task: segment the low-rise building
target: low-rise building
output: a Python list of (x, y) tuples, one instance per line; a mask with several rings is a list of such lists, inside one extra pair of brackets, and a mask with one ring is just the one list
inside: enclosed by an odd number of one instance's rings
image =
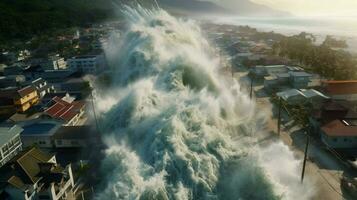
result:
[(68, 165), (64, 168), (57, 163), (55, 156), (43, 152), (36, 148), (31, 148), (31, 149), (21, 152), (0, 169), (0, 196), (4, 196), (8, 199), (23, 199), (27, 200), (38, 199), (46, 199), (57, 200), (73, 198), (74, 200), (74, 192), (73, 190), (75, 185), (71, 165)]
[(307, 103), (308, 103), (313, 106), (313, 108), (317, 109), (321, 108), (323, 104), (330, 100), (330, 97), (327, 96), (316, 90), (312, 89), (302, 89), (299, 91), (301, 91), (305, 98)]
[(333, 121), (332, 121), (321, 127), (321, 140), (328, 146), (332, 148), (344, 148), (342, 149), (351, 148), (357, 148), (357, 119), (353, 120), (349, 120), (347, 119), (341, 120), (337, 119)]
[(46, 70), (63, 70), (67, 68), (67, 64), (65, 60), (61, 57), (58, 55), (54, 55), (56, 56), (50, 56), (46, 62), (42, 64), (43, 69)]
[(31, 108), (32, 106), (37, 104), (39, 102), (39, 98), (38, 94), (36, 90), (33, 86), (26, 86), (26, 87), (19, 89), (14, 88), (10, 88), (6, 90), (1, 90), (0, 93), (0, 97), (2, 100), (0, 107), (2, 106), (9, 107), (13, 107), (19, 112), (24, 112)]
[(85, 103), (82, 101), (75, 101), (69, 102), (71, 101), (66, 101), (66, 99), (57, 97), (54, 97), (50, 105), (44, 112), (45, 115), (53, 119), (57, 120), (62, 121), (64, 126), (72, 126), (77, 125), (77, 124), (84, 113)]
[(357, 101), (357, 80), (353, 80), (349, 81), (325, 81), (322, 83), (324, 88), (324, 92), (328, 95), (333, 99), (338, 100)]
[(54, 134), (53, 139), (56, 148), (80, 148), (93, 147), (96, 145), (100, 144), (100, 137), (97, 131), (94, 127), (90, 126), (63, 126)]
[(42, 98), (47, 94), (54, 91), (54, 89), (53, 85), (48, 84), (47, 81), (41, 78), (39, 78), (35, 80), (30, 83), (34, 88), (36, 88), (37, 91), (40, 97), (41, 98)]
[(0, 167), (4, 165), (11, 159), (19, 153), (22, 149), (22, 143), (20, 137), (21, 132), (22, 133), (23, 129), (17, 125), (3, 124), (4, 125), (0, 125)]
[(302, 92), (296, 89), (289, 89), (291, 90), (286, 90), (282, 92), (278, 92), (277, 95), (280, 98), (286, 102), (291, 105), (295, 105), (304, 104), (306, 103), (306, 99)]
[(67, 60), (70, 68), (78, 71), (83, 73), (94, 74), (95, 74), (102, 71), (106, 68), (106, 63), (104, 57), (104, 55), (90, 55), (86, 56), (77, 56)]
[(309, 87), (308, 86), (310, 81), (310, 77), (312, 77), (312, 74), (311, 74), (301, 71), (297, 72), (289, 72), (290, 76), (290, 82), (293, 88), (297, 89), (301, 89)]
[(9, 76), (0, 76), (0, 88), (15, 87), (19, 86), (19, 85), (25, 81), (25, 77), (22, 75), (11, 75)]
[(38, 119), (39, 120), (35, 120), (28, 122), (22, 123), (23, 132), (21, 134), (21, 138), (24, 147), (30, 147), (34, 145), (35, 145), (40, 148), (53, 148), (55, 147), (54, 142), (52, 137), (58, 130), (62, 125), (63, 124), (59, 122), (54, 120), (50, 120)]

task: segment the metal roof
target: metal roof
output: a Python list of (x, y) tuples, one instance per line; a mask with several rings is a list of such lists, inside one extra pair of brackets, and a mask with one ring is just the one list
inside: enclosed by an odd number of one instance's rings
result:
[(282, 98), (282, 99), (286, 101), (291, 97), (296, 96), (300, 96), (305, 97), (303, 93), (296, 89), (289, 89), (291, 90), (287, 90), (282, 92), (278, 92), (277, 95), (278, 96)]
[(300, 72), (288, 72), (293, 76), (307, 77), (311, 77), (313, 75), (311, 74), (306, 72), (302, 72), (298, 71)]
[(316, 90), (312, 89), (307, 89), (309, 90), (301, 90), (301, 91), (304, 95), (306, 98), (310, 98), (314, 97), (319, 96), (326, 99), (329, 99), (329, 97)]

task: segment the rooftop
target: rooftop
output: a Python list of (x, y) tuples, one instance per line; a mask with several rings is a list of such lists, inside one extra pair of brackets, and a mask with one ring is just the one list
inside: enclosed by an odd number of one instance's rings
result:
[(300, 96), (304, 97), (304, 94), (298, 90), (296, 89), (289, 89), (291, 90), (287, 90), (282, 92), (278, 92), (277, 95), (278, 96), (285, 100), (286, 101), (291, 97), (296, 96)]
[(26, 86), (28, 87), (25, 87), (17, 91), (17, 93), (18, 93), (20, 97), (24, 97), (31, 93), (36, 91), (34, 87), (30, 86)]
[(325, 85), (325, 92), (331, 95), (342, 95), (357, 94), (357, 80), (353, 80), (351, 81), (327, 81), (323, 82)]
[(17, 155), (12, 159), (3, 167), (0, 170), (3, 176), (1, 178), (0, 182), (7, 182), (13, 186), (22, 190), (26, 190), (28, 186), (26, 185), (31, 185), (42, 179), (46, 179), (49, 174), (41, 174), (41, 166), (46, 165), (50, 165), (52, 166), (49, 173), (53, 172), (62, 171), (57, 169), (62, 167), (56, 165), (55, 163), (50, 160), (55, 156), (46, 153), (34, 147), (22, 152)]
[(321, 97), (325, 99), (329, 99), (330, 98), (320, 92), (316, 90), (312, 89), (307, 89), (309, 90), (301, 90), (301, 91), (306, 98), (310, 98), (318, 96)]
[(290, 71), (292, 72), (288, 72), (293, 76), (300, 77), (311, 77), (312, 75), (312, 74), (305, 72), (297, 71), (299, 72)]
[(62, 125), (58, 122), (50, 120), (45, 120), (47, 121), (37, 121), (32, 123), (28, 123), (22, 126), (24, 130), (21, 135), (24, 136), (38, 136), (53, 135), (61, 126)]
[(55, 133), (54, 138), (57, 139), (82, 139), (84, 140), (91, 139), (91, 138), (99, 136), (99, 135), (97, 131), (94, 127), (90, 126), (63, 126)]
[(345, 136), (352, 137), (357, 137), (357, 126), (349, 124), (347, 121), (343, 120), (335, 120), (331, 122), (322, 127), (322, 129), (325, 133), (326, 135), (334, 137), (341, 137)]
[(5, 144), (10, 140), (14, 138), (14, 137), (19, 134), (24, 130), (19, 126), (11, 124), (3, 124), (1, 125), (0, 126), (0, 147), (1, 147)]
[(68, 103), (68, 102), (58, 97), (54, 97), (52, 100), (54, 103), (51, 107), (46, 110), (45, 109), (45, 113), (55, 119), (60, 119), (68, 122), (69, 121), (76, 116), (79, 112), (85, 105), (85, 103), (81, 101), (73, 101), (72, 103)]
[(82, 56), (78, 56), (72, 57), (75, 59), (84, 59), (95, 58), (98, 56), (94, 55), (86, 55)]

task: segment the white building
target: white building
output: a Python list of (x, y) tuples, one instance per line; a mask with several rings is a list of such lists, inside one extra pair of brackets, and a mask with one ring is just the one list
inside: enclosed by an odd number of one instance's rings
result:
[(38, 93), (41, 98), (45, 96), (47, 94), (53, 91), (54, 91), (54, 86), (49, 84), (48, 83), (47, 81), (41, 78), (39, 78), (31, 82), (31, 85), (36, 88), (36, 89)]
[(95, 74), (102, 71), (106, 68), (106, 64), (105, 60), (104, 55), (90, 55), (86, 56), (77, 56), (67, 60), (70, 68), (74, 70), (79, 71), (85, 73), (91, 74)]
[(63, 70), (67, 68), (67, 63), (64, 59), (64, 58), (58, 56), (60, 55), (55, 55), (55, 56), (48, 57), (50, 58), (41, 66), (46, 70)]
[(20, 134), (23, 130), (22, 128), (16, 125), (11, 125), (5, 124), (7, 125), (1, 125), (0, 128), (0, 167), (7, 163), (13, 157), (18, 154), (18, 152), (22, 150), (22, 143), (20, 138)]

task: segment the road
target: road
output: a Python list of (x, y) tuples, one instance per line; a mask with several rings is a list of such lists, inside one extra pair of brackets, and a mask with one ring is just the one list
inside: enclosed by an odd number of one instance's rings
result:
[[(321, 143), (315, 139), (311, 138), (308, 153), (308, 159), (306, 165), (305, 177), (307, 177), (314, 182), (316, 188), (315, 197), (312, 199), (334, 200), (347, 199), (352, 199), (352, 198), (343, 193), (340, 186), (340, 180), (344, 171), (350, 170), (343, 164), (338, 159), (325, 149)], [(277, 110), (276, 106), (271, 103), (268, 96), (264, 92), (262, 84), (255, 83), (254, 86), (254, 98), (256, 102), (256, 106), (258, 110), (265, 110), (267, 115), (269, 117), (265, 125), (266, 132), (273, 135), (275, 137), (266, 137), (273, 141), (277, 138), (284, 142), (294, 153), (298, 159), (303, 160), (306, 141), (306, 136), (298, 126), (293, 125), (288, 116), (287, 113), (283, 113), (282, 117), (286, 123), (282, 123), (281, 132), (279, 136), (277, 133), (277, 119), (273, 117)], [(250, 87), (250, 80), (247, 75), (247, 72), (239, 72), (234, 74), (235, 79), (240, 81), (243, 86)], [(250, 91), (248, 87), (246, 91)], [(264, 142), (269, 142), (265, 140)]]

